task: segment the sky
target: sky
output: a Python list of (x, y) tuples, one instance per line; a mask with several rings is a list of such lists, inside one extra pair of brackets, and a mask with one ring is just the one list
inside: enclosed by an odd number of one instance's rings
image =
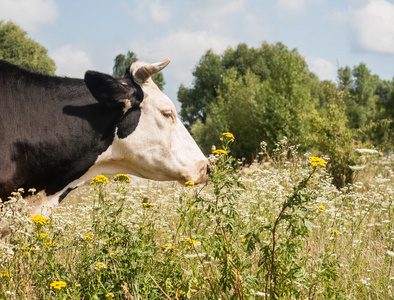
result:
[(0, 0), (0, 20), (12, 21), (28, 32), (28, 36), (44, 46), (57, 66), (56, 75), (82, 78), (87, 69), (111, 74), (115, 56), (121, 53), (125, 54), (130, 50), (137, 54), (138, 59), (151, 63), (170, 58), (171, 62), (163, 71), (165, 82), (164, 92), (175, 102), (178, 112), (180, 107), (177, 101), (177, 92), (180, 85), (191, 87), (193, 80), (192, 72), (205, 52), (210, 49), (220, 55), (229, 47), (235, 48), (239, 43), (245, 43), (250, 47), (260, 47), (263, 41), (273, 44), (281, 42), (290, 49), (296, 48), (305, 59), (311, 71), (317, 74), (320, 79), (337, 81), (337, 69), (346, 66), (352, 67), (364, 62), (372, 73), (379, 75), (381, 79), (392, 80), (394, 76), (394, 0), (175, 0)]

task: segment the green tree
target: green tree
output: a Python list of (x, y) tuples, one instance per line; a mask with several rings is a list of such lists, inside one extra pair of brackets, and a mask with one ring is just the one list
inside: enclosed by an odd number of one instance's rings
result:
[(393, 121), (392, 116), (388, 113), (390, 100), (391, 87), (389, 81), (380, 80), (379, 76), (373, 75), (363, 62), (351, 69), (350, 67), (340, 68), (337, 73), (340, 80), (338, 88), (342, 91), (346, 91), (344, 99), (346, 106), (346, 114), (349, 121), (347, 126), (353, 130), (353, 137), (358, 140), (364, 143), (372, 143), (375, 147), (385, 148), (389, 147), (392, 142), (390, 142), (393, 136), (390, 132), (390, 125)]
[[(128, 51), (126, 55), (122, 54), (118, 54), (114, 60), (113, 72), (113, 76), (116, 77), (123, 77), (125, 74), (126, 68), (130, 66), (134, 62), (138, 61), (137, 55), (133, 52), (132, 51)], [(161, 90), (165, 89), (164, 88), (165, 83), (163, 73), (161, 72), (158, 73), (152, 76), (152, 79), (160, 89)]]
[[(259, 58), (266, 68), (265, 72), (255, 73), (252, 68), (246, 70), (242, 63), (240, 67), (232, 67), (224, 72), (219, 85), (215, 90), (216, 96), (207, 109), (208, 113), (205, 122), (201, 119), (193, 123), (191, 130), (197, 141), (205, 151), (209, 151), (212, 144), (218, 144), (221, 132), (230, 131), (237, 137), (237, 144), (232, 148), (233, 155), (239, 158), (245, 157), (249, 160), (258, 153), (260, 142), (264, 140), (270, 148), (274, 147), (275, 143), (285, 136), (295, 143), (301, 143), (303, 147), (307, 147), (310, 143), (309, 139), (311, 127), (309, 115), (315, 111), (315, 101), (311, 96), (309, 82), (313, 79), (310, 75), (306, 63), (296, 50), (290, 50), (282, 44), (270, 45), (264, 43), (261, 49), (259, 50), (264, 59)], [(228, 49), (225, 53), (231, 53)], [(255, 57), (254, 61), (259, 61)]]
[(23, 31), (20, 27), (10, 21), (6, 23), (0, 20), (0, 59), (6, 60), (17, 65), (34, 72), (38, 72), (51, 75), (54, 75), (56, 69), (55, 62), (48, 56), (47, 51), (42, 45), (27, 37), (27, 32)]
[(126, 68), (132, 64), (134, 62), (138, 60), (137, 56), (134, 52), (128, 51), (126, 55), (122, 54), (118, 54), (114, 60), (113, 72), (113, 76), (116, 77), (123, 77), (125, 74)]

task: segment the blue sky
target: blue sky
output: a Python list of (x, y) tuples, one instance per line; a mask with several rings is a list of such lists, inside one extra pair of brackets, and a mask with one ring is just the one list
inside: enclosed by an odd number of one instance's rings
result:
[(149, 62), (156, 62), (170, 57), (171, 63), (163, 72), (166, 80), (165, 92), (175, 103), (177, 91), (181, 83), (189, 87), (192, 83), (192, 72), (202, 55), (209, 49), (220, 55), (227, 47), (234, 47), (241, 42), (258, 48), (264, 40), (270, 43), (282, 42), (291, 49), (296, 48), (306, 60), (310, 70), (314, 72), (322, 79), (336, 80), (336, 71), (338, 67), (357, 65), (362, 62), (366, 63), (368, 68), (383, 79), (391, 80), (394, 76), (394, 0), (198, 0), (17, 0), (0, 0), (0, 20), (11, 20), (27, 31), (29, 36), (47, 48), (49, 54), (56, 62), (58, 75), (83, 78), (85, 70), (92, 69), (111, 74), (114, 59), (117, 54), (130, 50), (136, 53), (139, 59)]

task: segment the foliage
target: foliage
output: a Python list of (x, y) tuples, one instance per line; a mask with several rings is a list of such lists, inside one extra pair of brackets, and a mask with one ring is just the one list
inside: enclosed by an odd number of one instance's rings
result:
[[(123, 77), (125, 74), (127, 66), (128, 67), (133, 63), (137, 61), (138, 61), (137, 55), (133, 52), (132, 51), (128, 51), (126, 55), (122, 54), (118, 54), (114, 59), (113, 74), (114, 77)], [(161, 90), (163, 90), (165, 84), (164, 77), (161, 71), (159, 73), (152, 75), (152, 79), (160, 89)]]
[(354, 66), (352, 70), (349, 66), (338, 69), (339, 81), (338, 90), (346, 92), (344, 99), (346, 105), (345, 108), (346, 115), (349, 121), (347, 126), (351, 129), (356, 129), (353, 133), (354, 138), (364, 143), (371, 143), (376, 147), (383, 149), (387, 149), (393, 146), (393, 140), (394, 136), (391, 129), (392, 127), (393, 117), (390, 113), (389, 105), (392, 88), (388, 81), (381, 80), (377, 75), (373, 75), (364, 63), (360, 63), (358, 66)]
[(210, 156), (212, 175), (208, 184), (203, 186), (145, 183), (132, 186), (124, 174), (112, 178), (99, 177), (80, 194), (76, 193), (63, 201), (69, 202), (44, 219), (36, 217), (31, 221), (24, 207), (23, 190), (15, 192), (9, 202), (2, 207), (2, 219), (9, 220), (11, 233), (0, 245), (0, 298), (9, 299), (289, 299), (392, 299), (392, 292), (394, 251), (392, 241), (394, 237), (393, 157), (380, 158), (372, 157), (358, 173), (357, 183), (339, 190), (330, 184), (330, 178), (323, 165), (330, 165), (317, 158), (298, 156), (297, 147), (289, 145), (286, 139), (278, 143), (268, 157), (263, 143), (263, 155), (267, 162), (236, 170), (230, 147), (237, 143), (238, 138), (227, 133), (222, 136), (222, 147)]
[(6, 60), (17, 65), (34, 72), (38, 72), (51, 75), (54, 75), (56, 67), (54, 62), (47, 54), (47, 50), (42, 45), (27, 37), (27, 33), (18, 26), (10, 21), (6, 23), (0, 21), (0, 59)]
[(330, 160), (328, 168), (333, 178), (333, 183), (336, 187), (341, 188), (353, 181), (353, 171), (348, 167), (350, 166), (357, 165), (357, 155), (353, 146), (353, 141), (351, 131), (347, 126), (348, 121), (345, 114), (345, 103), (343, 99), (346, 95), (346, 92), (339, 91), (327, 85), (326, 90), (327, 100), (326, 101), (327, 109), (327, 114), (325, 117), (315, 116), (313, 119), (313, 126), (315, 134), (313, 135), (314, 143), (319, 150), (329, 156)]
[(216, 89), (216, 100), (209, 105), (209, 111), (204, 124), (203, 120), (198, 121), (191, 126), (191, 130), (199, 145), (207, 152), (210, 147), (218, 141), (221, 131), (230, 131), (240, 138), (232, 151), (237, 158), (246, 157), (249, 161), (258, 153), (261, 140), (265, 140), (271, 150), (276, 142), (285, 136), (297, 143), (308, 145), (311, 126), (308, 116), (314, 112), (314, 102), (310, 95), (310, 89), (303, 83), (311, 79), (304, 61), (295, 50), (291, 51), (281, 44), (273, 46), (264, 43), (261, 50), (261, 56), (271, 58), (265, 60), (266, 67), (269, 71), (269, 77), (262, 81), (266, 74), (256, 74), (250, 69), (244, 70), (243, 65), (239, 67), (241, 71), (234, 67), (227, 70), (223, 73), (221, 84)]

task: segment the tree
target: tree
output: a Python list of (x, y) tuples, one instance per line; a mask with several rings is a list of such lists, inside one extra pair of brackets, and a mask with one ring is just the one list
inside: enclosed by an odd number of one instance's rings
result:
[[(212, 144), (218, 144), (221, 132), (230, 131), (236, 136), (237, 142), (232, 146), (233, 155), (239, 158), (244, 157), (250, 160), (258, 153), (260, 142), (265, 141), (269, 148), (273, 148), (276, 142), (286, 136), (294, 143), (300, 143), (304, 148), (310, 146), (311, 122), (310, 114), (315, 113), (316, 100), (311, 97), (310, 82), (315, 80), (309, 73), (306, 63), (296, 50), (290, 50), (282, 44), (269, 45), (265, 42), (259, 50), (246, 51), (242, 45), (238, 46), (237, 50), (243, 49), (247, 56), (244, 60), (239, 57), (234, 60), (242, 62), (240, 66), (232, 67), (224, 71), (217, 86), (211, 95), (212, 99), (206, 109), (207, 115), (205, 120), (199, 119), (192, 124), (191, 130), (196, 140), (205, 152), (209, 151)], [(265, 67), (264, 71), (258, 70), (257, 74), (250, 68), (246, 67), (245, 59), (249, 59), (248, 63), (256, 62)], [(222, 58), (229, 59), (228, 52), (234, 57), (231, 50), (227, 50)], [(251, 58), (255, 52), (260, 52), (260, 57)], [(201, 94), (209, 95), (205, 92)]]
[(346, 115), (349, 121), (347, 126), (353, 130), (353, 138), (364, 143), (372, 143), (375, 147), (386, 148), (392, 146), (392, 140), (393, 134), (390, 134), (390, 127), (393, 121), (392, 117), (389, 113), (391, 89), (389, 81), (380, 80), (379, 76), (373, 75), (364, 63), (360, 63), (358, 66), (341, 68), (337, 71), (340, 82), (338, 86), (339, 90), (348, 92), (344, 98), (346, 105)]
[[(123, 77), (125, 74), (126, 68), (130, 66), (134, 62), (138, 61), (137, 55), (133, 52), (132, 51), (128, 51), (126, 55), (122, 54), (118, 54), (114, 60), (113, 72), (113, 76), (116, 77)], [(161, 90), (165, 89), (164, 88), (165, 83), (163, 73), (161, 72), (158, 73), (152, 76), (152, 79), (160, 89)]]
[(266, 61), (270, 56), (268, 44), (265, 42), (261, 48), (257, 48), (249, 47), (245, 44), (239, 44), (235, 49), (229, 48), (220, 56), (209, 50), (204, 54), (193, 72), (194, 79), (192, 87), (188, 88), (181, 85), (178, 91), (178, 100), (181, 104), (181, 108), (180, 115), (188, 128), (198, 119), (204, 124), (210, 109), (210, 104), (216, 101), (217, 93), (217, 89), (222, 82), (223, 76), (226, 70), (234, 67), (237, 72), (238, 76), (244, 76), (249, 71), (258, 76), (261, 81), (269, 77), (269, 71)]
[(17, 65), (34, 72), (38, 72), (51, 75), (54, 75), (56, 68), (55, 63), (47, 54), (47, 50), (42, 45), (27, 37), (27, 32), (23, 31), (20, 27), (10, 21), (6, 23), (0, 21), (0, 59), (6, 60)]

